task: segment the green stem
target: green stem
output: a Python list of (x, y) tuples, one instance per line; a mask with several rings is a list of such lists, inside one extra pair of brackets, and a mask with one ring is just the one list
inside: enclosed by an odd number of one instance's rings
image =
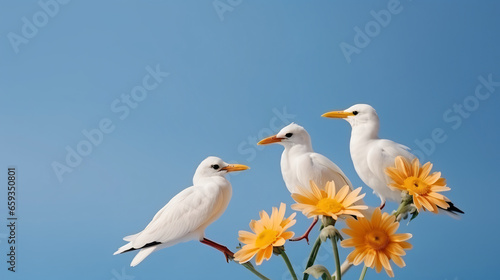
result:
[(245, 263), (242, 264), (242, 265), (258, 277), (263, 280), (270, 280), (270, 279), (266, 277), (256, 270), (253, 265), (249, 262)]
[(341, 280), (341, 267), (339, 257), (339, 255), (337, 243), (337, 239), (338, 238), (335, 237), (331, 238), (332, 245), (333, 247), (334, 255), (336, 270), (336, 280)]
[(413, 202), (412, 196), (408, 195), (402, 200), (398, 208), (393, 214), (396, 218), (405, 210), (407, 206)]
[[(306, 268), (306, 269), (310, 267), (314, 264), (316, 258), (320, 247), (321, 245), (321, 240), (319, 236), (318, 237), (313, 246), (307, 263)], [(304, 273), (303, 280), (307, 280), (309, 278), (309, 274)]]
[(365, 277), (367, 270), (368, 267), (365, 265), (361, 273), (359, 280), (363, 280)]
[(284, 260), (290, 272), (292, 277), (294, 280), (298, 280), (296, 274), (288, 257), (284, 250), (282, 250), (282, 252), (280, 254)]

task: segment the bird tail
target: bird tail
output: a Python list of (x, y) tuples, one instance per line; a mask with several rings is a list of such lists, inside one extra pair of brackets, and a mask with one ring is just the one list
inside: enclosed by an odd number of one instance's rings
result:
[(130, 242), (122, 246), (115, 252), (112, 254), (115, 255), (120, 254), (133, 249), (133, 247), (132, 242)]
[(456, 219), (460, 218), (459, 214), (464, 214), (464, 212), (453, 204), (452, 202), (447, 202), (449, 206), (449, 208), (445, 209), (443, 209), (439, 207), (440, 212), (444, 213)]
[[(157, 249), (159, 249), (157, 244), (153, 245), (155, 243), (151, 243), (151, 246), (148, 246), (141, 249), (138, 250), (140, 250), (134, 258), (131, 263), (131, 266), (134, 267), (138, 265), (140, 263), (149, 255)], [(129, 242), (123, 246), (118, 249), (113, 255), (115, 255), (131, 251), (137, 250), (137, 249), (133, 247), (132, 242)], [(131, 238), (125, 237), (129, 240)], [(161, 243), (156, 243), (159, 244)]]
[(123, 238), (124, 241), (128, 241), (129, 243), (126, 244), (118, 249), (113, 255), (115, 255), (123, 253), (134, 249), (132, 245), (132, 241), (134, 241), (141, 233), (140, 231), (139, 233), (127, 236)]
[(134, 258), (131, 263), (131, 267), (135, 267), (136, 266), (140, 263), (148, 256), (157, 249), (158, 246), (153, 246), (151, 247), (145, 248), (140, 250), (139, 252)]
[(122, 239), (125, 241), (129, 241), (129, 242), (134, 240), (141, 232), (139, 232), (139, 233), (127, 236)]

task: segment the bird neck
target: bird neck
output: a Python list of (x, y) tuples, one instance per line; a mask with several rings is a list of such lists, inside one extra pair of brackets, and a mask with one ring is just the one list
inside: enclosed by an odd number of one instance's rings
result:
[(291, 146), (285, 146), (285, 148), (284, 153), (289, 156), (297, 155), (305, 153), (313, 152), (312, 146), (311, 143), (308, 143), (304, 144), (295, 144)]
[(218, 175), (212, 176), (196, 176), (196, 174), (193, 178), (193, 184), (194, 186), (199, 185), (203, 185), (208, 182), (214, 182), (220, 185), (228, 184), (229, 183), (227, 179), (223, 176)]
[(359, 123), (352, 127), (351, 139), (351, 143), (355, 142), (364, 141), (375, 139), (378, 139), (379, 125), (379, 124), (380, 123), (371, 121), (372, 122), (368, 122), (361, 124), (359, 124)]

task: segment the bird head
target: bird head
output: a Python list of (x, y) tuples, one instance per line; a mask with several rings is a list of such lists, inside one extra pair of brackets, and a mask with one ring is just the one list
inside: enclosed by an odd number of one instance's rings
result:
[(322, 115), (322, 117), (331, 118), (340, 118), (345, 120), (350, 123), (352, 127), (359, 125), (365, 124), (372, 123), (378, 124), (379, 119), (377, 114), (374, 108), (369, 105), (365, 104), (356, 104), (342, 111), (334, 111), (328, 112)]
[(224, 176), (228, 173), (237, 171), (241, 171), (249, 169), (249, 167), (241, 164), (228, 164), (218, 157), (210, 156), (201, 162), (197, 169), (195, 173), (194, 178), (203, 178), (217, 176)]
[(311, 140), (310, 136), (306, 130), (301, 126), (292, 122), (291, 124), (281, 129), (279, 133), (273, 136), (268, 137), (258, 142), (258, 145), (265, 145), (269, 144), (276, 143), (280, 144), (284, 146), (302, 145), (306, 145), (311, 146)]

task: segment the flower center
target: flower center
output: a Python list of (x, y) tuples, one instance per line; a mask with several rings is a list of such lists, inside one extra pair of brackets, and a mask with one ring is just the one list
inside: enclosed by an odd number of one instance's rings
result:
[(375, 229), (366, 234), (365, 239), (365, 240), (369, 246), (376, 250), (384, 249), (387, 246), (389, 242), (389, 237), (386, 232), (378, 229)]
[(276, 239), (278, 232), (274, 230), (270, 229), (264, 229), (263, 231), (259, 233), (257, 237), (255, 242), (255, 246), (259, 248), (263, 248), (268, 246), (272, 244)]
[(404, 185), (406, 189), (411, 193), (409, 194), (415, 194), (424, 195), (430, 192), (430, 187), (420, 179), (416, 177), (412, 176), (407, 178), (404, 181)]
[(336, 213), (340, 212), (343, 208), (343, 205), (336, 200), (331, 198), (324, 198), (320, 200), (319, 201), (316, 206), (321, 211), (325, 213)]

